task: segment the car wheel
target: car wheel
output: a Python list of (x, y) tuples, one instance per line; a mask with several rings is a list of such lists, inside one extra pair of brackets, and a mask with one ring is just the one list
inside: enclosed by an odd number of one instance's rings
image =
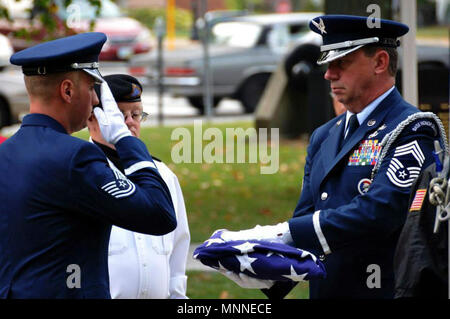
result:
[[(204, 114), (205, 113), (205, 109), (204, 105), (203, 98), (202, 96), (190, 96), (192, 97), (188, 97), (188, 100), (191, 105), (199, 110), (200, 114)], [(213, 108), (217, 107), (217, 106), (220, 102), (222, 98), (220, 97), (214, 97), (213, 100)]]
[(10, 118), (9, 109), (7, 103), (4, 99), (0, 97), (0, 128), (5, 126), (10, 125)]
[(243, 105), (246, 113), (252, 113), (255, 111), (258, 104), (262, 96), (271, 74), (266, 73), (262, 74), (255, 75), (246, 80), (243, 86), (241, 87), (239, 95), (239, 99)]

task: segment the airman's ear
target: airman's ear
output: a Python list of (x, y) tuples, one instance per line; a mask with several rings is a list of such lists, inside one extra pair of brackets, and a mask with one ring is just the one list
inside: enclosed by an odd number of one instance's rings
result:
[(59, 88), (60, 90), (60, 95), (63, 100), (67, 103), (71, 103), (73, 97), (74, 89), (74, 84), (72, 80), (68, 79), (64, 79), (61, 83)]
[(379, 50), (374, 54), (375, 67), (374, 72), (375, 70), (375, 74), (381, 74), (385, 72), (388, 72), (390, 60), (389, 54), (384, 50)]

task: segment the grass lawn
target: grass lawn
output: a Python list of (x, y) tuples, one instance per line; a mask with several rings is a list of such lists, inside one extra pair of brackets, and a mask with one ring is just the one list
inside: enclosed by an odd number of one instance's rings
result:
[(438, 38), (449, 39), (449, 27), (447, 26), (429, 26), (425, 27), (421, 27), (417, 29), (417, 31), (416, 36), (420, 38)]
[[(192, 299), (268, 299), (259, 289), (245, 289), (240, 287), (235, 283), (219, 273), (215, 272), (207, 272), (191, 271), (187, 273), (188, 277), (187, 290), (187, 296)], [(309, 295), (308, 288), (308, 283), (304, 282), (300, 282), (284, 299), (308, 299)]]

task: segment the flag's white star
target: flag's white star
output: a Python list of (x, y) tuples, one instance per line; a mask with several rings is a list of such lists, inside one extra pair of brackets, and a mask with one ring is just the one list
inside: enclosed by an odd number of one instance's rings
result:
[(239, 249), (241, 253), (244, 254), (255, 251), (254, 250), (253, 247), (259, 244), (254, 243), (251, 243), (247, 241), (248, 242), (246, 242), (240, 245), (234, 246), (231, 247), (238, 249), (238, 251)]
[(257, 260), (257, 258), (254, 258), (250, 257), (246, 254), (242, 255), (238, 255), (236, 256), (240, 263), (240, 271), (242, 272), (247, 269), (248, 270), (254, 274), (256, 274), (251, 265), (253, 262)]
[(223, 243), (224, 241), (223, 239), (219, 238), (212, 238), (214, 239), (209, 239), (205, 241), (206, 245), (206, 247), (207, 247), (214, 243)]
[(292, 264), (291, 267), (291, 274), (289, 275), (284, 275), (282, 276), (291, 279), (293, 281), (304, 281), (305, 276), (306, 278), (307, 273), (303, 274), (297, 274)]
[[(267, 257), (272, 257), (270, 256), (274, 255), (274, 252), (270, 251), (266, 256)], [(278, 253), (275, 253), (275, 255), (282, 257), (280, 258), (285, 258), (282, 254)]]

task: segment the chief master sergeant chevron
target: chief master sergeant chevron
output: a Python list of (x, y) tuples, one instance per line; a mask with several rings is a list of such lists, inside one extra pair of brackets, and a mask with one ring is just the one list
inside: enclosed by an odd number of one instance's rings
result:
[[(24, 118), (21, 128), (0, 147), (0, 155), (0, 293), (0, 298), (110, 298), (108, 272), (108, 243), (112, 224), (137, 232), (156, 235), (166, 234), (176, 228), (176, 220), (169, 192), (144, 144), (130, 133), (106, 83), (98, 72), (98, 56), (107, 37), (102, 33), (85, 33), (40, 44), (14, 54), (10, 63), (22, 66), (25, 83), (30, 99), (30, 114)], [(115, 145), (125, 170), (125, 175), (114, 173), (110, 168), (103, 152), (95, 145), (69, 135), (84, 128), (93, 108), (99, 102), (93, 86), (97, 82), (102, 82), (102, 101), (103, 109), (95, 108), (94, 112), (100, 124), (100, 128), (105, 140)]]
[[(422, 169), (432, 163), (433, 141), (440, 139), (446, 144), (445, 134), (438, 118), (433, 113), (423, 113), (403, 100), (395, 86), (398, 38), (407, 33), (409, 28), (403, 24), (388, 20), (378, 20), (373, 29), (368, 25), (366, 17), (338, 15), (327, 15), (314, 18), (310, 23), (311, 29), (323, 37), (322, 54), (318, 61), (319, 65), (329, 63), (325, 75), (337, 100), (345, 105), (348, 111), (313, 131), (308, 148), (301, 195), (292, 218), (287, 222), (272, 226), (266, 226), (238, 232), (226, 232), (221, 236), (226, 240), (256, 237), (260, 239), (277, 240), (311, 252), (322, 258), (328, 277), (310, 281), (310, 298), (393, 298), (394, 290), (393, 256), (397, 241), (408, 210), (408, 201), (411, 185)], [(266, 293), (272, 296), (285, 295), (280, 282)], [(371, 274), (378, 276), (379, 280), (371, 278)]]

